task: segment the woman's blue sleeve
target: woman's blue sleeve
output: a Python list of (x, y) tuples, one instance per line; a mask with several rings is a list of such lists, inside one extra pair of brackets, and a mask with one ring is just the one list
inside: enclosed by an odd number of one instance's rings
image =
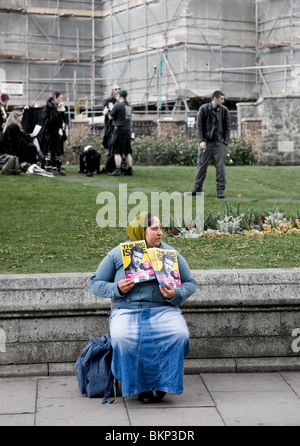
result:
[(182, 283), (182, 290), (176, 289), (175, 296), (171, 299), (169, 301), (172, 305), (177, 306), (181, 306), (196, 290), (196, 282), (192, 275), (188, 265), (184, 257), (177, 253), (179, 270), (180, 274), (180, 278)]
[(115, 283), (116, 268), (113, 254), (109, 253), (103, 260), (100, 264), (97, 270), (91, 279), (91, 289), (93, 294), (99, 297), (105, 298), (109, 298), (113, 299), (117, 297), (122, 297), (119, 291), (117, 281)]

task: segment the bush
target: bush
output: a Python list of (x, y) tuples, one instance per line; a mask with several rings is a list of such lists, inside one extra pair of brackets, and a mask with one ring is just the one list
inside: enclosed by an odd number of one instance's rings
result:
[(253, 151), (252, 142), (246, 140), (242, 138), (233, 139), (227, 149), (226, 165), (233, 165), (237, 166), (248, 165), (254, 165), (258, 164), (258, 159), (257, 154)]
[[(161, 137), (157, 136), (144, 136), (136, 138), (132, 143), (133, 153), (133, 164), (143, 166), (151, 165), (162, 166), (172, 165), (175, 166), (196, 166), (199, 145), (198, 136), (195, 134), (191, 136), (183, 136), (179, 135), (175, 136), (170, 135)], [(228, 154), (226, 158), (226, 165), (254, 165), (258, 163), (258, 159), (255, 153), (252, 149), (252, 143), (240, 138), (232, 141), (228, 148)], [(92, 145), (104, 158), (107, 154), (107, 150), (102, 146), (102, 137), (98, 135), (88, 135), (84, 134), (73, 142), (68, 142), (65, 147), (65, 153), (74, 153), (79, 154), (85, 146)]]
[(95, 150), (99, 152), (103, 155), (107, 153), (107, 150), (103, 147), (102, 140), (102, 136), (96, 135), (92, 135), (84, 134), (74, 140), (75, 141), (69, 141), (69, 139), (65, 145), (65, 153), (76, 153), (76, 155), (80, 155), (79, 154), (84, 148), (85, 147), (89, 145), (93, 146)]
[[(174, 137), (170, 136), (161, 137), (155, 136), (137, 138), (133, 144), (133, 161), (135, 165), (167, 165), (190, 166), (196, 166), (199, 144), (197, 134), (189, 137), (185, 136), (178, 136)], [(228, 152), (226, 160), (226, 165), (256, 165), (258, 162), (257, 154), (252, 150), (252, 143), (241, 138), (233, 140), (227, 148)], [(213, 159), (211, 163), (213, 164)]]
[(133, 144), (133, 163), (136, 165), (161, 165), (194, 166), (196, 165), (198, 149), (198, 141), (195, 136), (191, 137), (177, 136), (178, 137), (166, 136), (162, 137), (154, 136), (137, 137)]

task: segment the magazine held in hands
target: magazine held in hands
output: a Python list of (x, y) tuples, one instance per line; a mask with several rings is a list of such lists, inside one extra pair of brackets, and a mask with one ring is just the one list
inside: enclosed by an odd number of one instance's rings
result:
[(175, 250), (162, 249), (158, 248), (149, 248), (148, 253), (150, 260), (152, 266), (155, 272), (156, 277), (159, 283), (159, 285), (164, 286), (166, 283), (177, 289), (182, 289), (182, 286), (179, 271), (177, 256)]
[(120, 244), (124, 267), (125, 271), (125, 275), (126, 279), (131, 278), (137, 283), (156, 279), (155, 273), (151, 265), (145, 241), (137, 241), (135, 242), (126, 242)]

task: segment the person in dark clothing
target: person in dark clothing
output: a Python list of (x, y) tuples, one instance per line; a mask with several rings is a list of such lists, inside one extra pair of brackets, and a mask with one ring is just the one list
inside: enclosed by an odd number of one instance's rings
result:
[(131, 128), (132, 109), (127, 100), (127, 92), (124, 90), (120, 90), (118, 101), (114, 106), (108, 117), (114, 121), (114, 132), (112, 142), (112, 149), (114, 154), (116, 169), (109, 175), (116, 176), (121, 175), (122, 158), (125, 157), (127, 168), (124, 175), (133, 175), (132, 166)]
[(3, 132), (5, 123), (8, 117), (7, 109), (7, 105), (9, 100), (9, 96), (7, 94), (3, 93), (0, 97), (0, 153), (4, 153), (5, 149), (4, 150), (3, 136)]
[(8, 116), (7, 111), (7, 105), (9, 100), (9, 96), (6, 94), (1, 94), (0, 99), (0, 132), (3, 131), (4, 125), (6, 121)]
[(101, 154), (96, 151), (91, 145), (89, 145), (84, 148), (82, 152), (79, 153), (79, 157), (80, 167), (79, 173), (87, 173), (88, 178), (89, 177), (93, 177), (93, 173), (100, 174), (100, 168)]
[(103, 141), (103, 146), (108, 149), (110, 148), (111, 139), (113, 134), (113, 121), (109, 119), (109, 114), (113, 108), (113, 107), (117, 101), (118, 96), (121, 89), (118, 85), (114, 86), (111, 93), (111, 97), (107, 98), (105, 101), (103, 105), (103, 114), (105, 117), (105, 125)]
[(114, 122), (109, 119), (109, 114), (113, 107), (117, 101), (118, 96), (121, 89), (118, 85), (115, 85), (112, 90), (110, 97), (106, 99), (103, 105), (103, 114), (105, 118), (104, 129), (103, 145), (108, 151), (108, 156), (107, 161), (102, 173), (111, 173), (116, 169), (115, 163), (114, 156), (111, 143), (114, 131)]
[(25, 132), (30, 134), (34, 131), (36, 124), (40, 125), (42, 117), (43, 108), (39, 107), (25, 106), (23, 110), (22, 127)]
[(3, 138), (5, 153), (10, 155), (17, 156), (20, 164), (24, 162), (31, 164), (35, 164), (42, 155), (39, 148), (38, 141), (30, 136), (31, 135), (24, 132), (21, 125), (22, 117), (22, 113), (17, 110), (13, 110), (10, 114), (6, 122), (4, 129), (4, 134)]
[(47, 161), (52, 168), (53, 172), (61, 175), (65, 175), (64, 169), (62, 167), (63, 143), (66, 138), (64, 131), (65, 131), (65, 120), (64, 108), (62, 104), (63, 98), (62, 94), (56, 91), (47, 101), (46, 105), (43, 110), (42, 119), (42, 128), (39, 134), (39, 138), (42, 151)]
[(190, 193), (195, 196), (198, 192), (202, 192), (203, 183), (205, 179), (208, 166), (211, 158), (214, 159), (216, 170), (217, 192), (218, 199), (225, 199), (226, 173), (225, 169), (226, 147), (230, 141), (230, 114), (228, 108), (223, 105), (225, 101), (224, 94), (220, 91), (215, 91), (212, 95), (212, 102), (202, 105), (199, 110), (197, 121), (198, 134), (200, 145), (198, 150), (197, 169), (193, 191)]

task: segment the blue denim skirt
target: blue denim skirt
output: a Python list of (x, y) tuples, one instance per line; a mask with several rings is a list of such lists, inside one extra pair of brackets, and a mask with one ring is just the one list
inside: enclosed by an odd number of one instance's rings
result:
[(189, 332), (185, 321), (179, 308), (165, 306), (161, 307), (138, 309), (117, 309), (112, 311), (110, 319), (110, 331), (113, 349), (112, 372), (115, 377), (121, 384), (124, 397), (137, 394), (142, 392), (159, 390), (169, 393), (179, 394), (183, 392), (184, 358), (190, 351)]

